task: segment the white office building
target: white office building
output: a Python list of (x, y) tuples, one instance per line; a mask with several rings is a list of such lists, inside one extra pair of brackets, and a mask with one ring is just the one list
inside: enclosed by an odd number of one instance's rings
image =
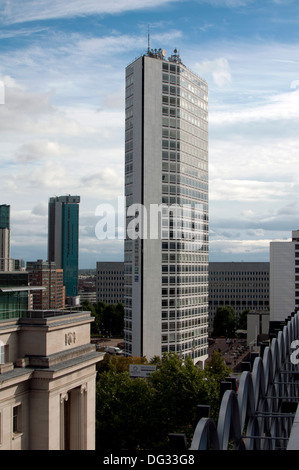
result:
[(292, 232), (292, 241), (280, 242), (270, 242), (270, 321), (275, 322), (284, 321), (299, 305), (299, 229)]
[(125, 350), (128, 355), (151, 357), (172, 351), (177, 353), (183, 358), (189, 355), (196, 362), (204, 362), (207, 356), (208, 314), (208, 90), (207, 83), (189, 70), (182, 62), (177, 52), (167, 59), (165, 50), (149, 50), (126, 68), (126, 122), (125, 157), (126, 232), (124, 268), (125, 338)]

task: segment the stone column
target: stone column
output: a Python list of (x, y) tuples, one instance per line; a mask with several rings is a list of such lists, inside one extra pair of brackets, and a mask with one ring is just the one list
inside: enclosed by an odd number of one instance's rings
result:
[(87, 450), (87, 384), (82, 384), (80, 388), (79, 412), (79, 449), (82, 450)]
[(60, 395), (60, 450), (65, 450), (65, 432), (66, 434), (65, 425), (65, 402), (68, 401), (69, 398), (68, 393), (65, 393)]

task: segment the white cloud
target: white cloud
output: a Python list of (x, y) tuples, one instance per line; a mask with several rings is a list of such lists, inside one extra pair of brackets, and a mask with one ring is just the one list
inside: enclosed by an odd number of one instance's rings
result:
[(299, 89), (292, 90), (284, 93), (273, 95), (265, 99), (265, 103), (250, 106), (250, 104), (244, 107), (244, 103), (240, 106), (236, 105), (232, 105), (231, 111), (219, 110), (212, 113), (210, 119), (211, 124), (236, 124), (254, 122), (273, 121), (275, 120), (281, 122), (286, 119), (287, 120), (299, 119)]
[(44, 203), (40, 203), (38, 204), (32, 208), (31, 213), (32, 215), (42, 217), (47, 217), (48, 215), (48, 206)]
[(179, 0), (111, 0), (107, 1), (103, 0), (77, 0), (67, 0), (63, 2), (56, 0), (49, 1), (45, 0), (27, 0), (26, 3), (21, 3), (17, 0), (7, 0), (5, 7), (2, 12), (3, 21), (8, 24), (18, 23), (32, 21), (59, 18), (71, 18), (77, 16), (85, 16), (93, 14), (113, 14), (126, 12), (136, 10), (141, 10), (150, 9), (178, 1)]
[(26, 163), (27, 162), (45, 159), (57, 158), (58, 157), (63, 157), (70, 152), (70, 150), (56, 142), (49, 141), (45, 140), (39, 140), (23, 144), (16, 152), (16, 159), (17, 161)]
[(270, 200), (275, 201), (279, 201), (284, 197), (288, 197), (293, 193), (294, 195), (298, 193), (298, 185), (294, 185), (293, 183), (289, 183), (276, 181), (269, 182), (265, 181), (240, 180), (230, 180), (219, 179), (211, 181), (210, 199), (213, 201), (221, 201), (226, 200), (235, 201), (262, 201), (264, 202)]
[(244, 7), (249, 4), (252, 3), (253, 3), (254, 0), (196, 0), (200, 3), (207, 3), (213, 6), (217, 7), (221, 7), (225, 6), (231, 8)]
[(213, 81), (218, 87), (222, 88), (230, 85), (232, 79), (231, 74), (229, 63), (227, 59), (223, 57), (212, 60), (203, 60), (205, 61), (195, 63), (194, 67), (194, 71), (203, 77), (208, 81), (211, 75)]
[(244, 254), (257, 255), (262, 252), (269, 251), (269, 244), (272, 240), (271, 239), (251, 240), (227, 240), (222, 239), (214, 240), (216, 239), (210, 241), (211, 253), (215, 250), (220, 253), (236, 255)]

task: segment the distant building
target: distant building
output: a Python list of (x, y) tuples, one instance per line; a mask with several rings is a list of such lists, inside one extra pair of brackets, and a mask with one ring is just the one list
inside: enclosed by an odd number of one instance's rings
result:
[(215, 314), (219, 307), (228, 306), (232, 306), (238, 317), (244, 310), (257, 311), (269, 311), (270, 286), (269, 281), (269, 274), (270, 266), (268, 262), (209, 262), (209, 330), (212, 331)]
[(29, 278), (29, 282), (30, 286), (39, 286), (43, 288), (33, 293), (32, 304), (32, 309), (63, 309), (65, 306), (65, 288), (63, 284), (63, 269), (56, 269), (56, 264), (53, 262), (38, 260), (33, 262), (27, 262), (27, 270)]
[(123, 303), (124, 299), (124, 262), (97, 262), (96, 279), (96, 300), (101, 301), (108, 304), (112, 304)]
[(78, 277), (79, 243), (79, 210), (80, 196), (69, 196), (52, 197), (49, 201), (48, 232), (48, 261), (55, 261), (57, 269), (63, 269), (63, 277), (64, 281), (66, 298), (68, 303), (75, 304), (79, 304), (78, 291)]
[(270, 312), (268, 311), (251, 311), (247, 316), (247, 344), (252, 346), (256, 346), (262, 341), (269, 338), (269, 334)]
[(25, 304), (28, 299), (28, 290), (35, 289), (26, 285), (26, 273), (0, 273), (0, 450), (95, 450), (96, 365), (103, 357), (90, 342), (90, 325), (93, 320), (89, 312), (81, 311), (72, 312), (47, 310), (28, 311)]
[(95, 272), (93, 273), (89, 273), (79, 274), (79, 288), (80, 302), (87, 301), (91, 302), (92, 304), (96, 303), (96, 277)]
[(36, 287), (30, 288), (28, 282), (28, 273), (22, 271), (18, 272), (10, 271), (0, 272), (0, 321), (12, 318), (19, 318), (23, 316), (25, 312), (27, 312), (29, 304), (29, 293), (34, 291)]
[(24, 270), (25, 266), (24, 260), (18, 259), (12, 259), (10, 252), (11, 237), (10, 222), (10, 205), (0, 205), (0, 272), (4, 272)]
[(13, 271), (13, 261), (10, 257), (10, 205), (0, 205), (0, 271)]
[(270, 242), (270, 318), (271, 322), (276, 322), (285, 321), (292, 312), (299, 307), (299, 229), (292, 231), (292, 241), (275, 242), (277, 241)]

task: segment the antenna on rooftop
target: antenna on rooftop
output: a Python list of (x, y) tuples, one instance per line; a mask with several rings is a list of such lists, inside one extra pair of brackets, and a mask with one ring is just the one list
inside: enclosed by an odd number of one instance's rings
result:
[(150, 26), (148, 23), (148, 52), (150, 52)]

